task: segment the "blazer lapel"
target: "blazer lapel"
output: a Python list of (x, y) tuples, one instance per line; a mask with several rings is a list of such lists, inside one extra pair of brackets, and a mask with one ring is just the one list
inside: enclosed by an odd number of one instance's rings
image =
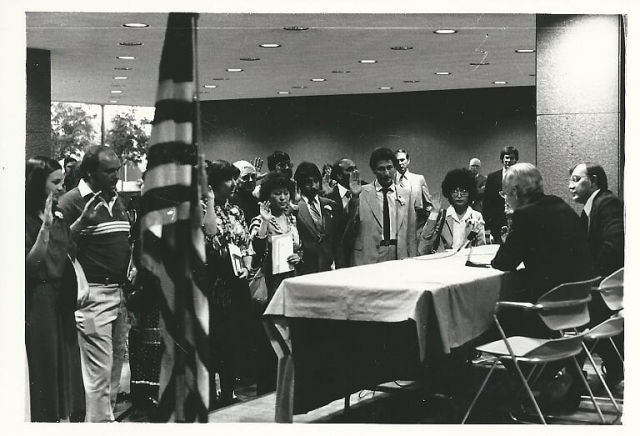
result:
[[(396, 185), (396, 222), (397, 230), (399, 230), (404, 221), (407, 216), (408, 209), (411, 196), (411, 192), (409, 188), (401, 189)], [(401, 199), (403, 201), (398, 201)]]
[(382, 213), (381, 207), (378, 203), (375, 186), (371, 183), (370, 189), (364, 190), (361, 195), (364, 194), (364, 199), (367, 204), (371, 210), (374, 217), (378, 223), (382, 228), (383, 224)]
[(303, 222), (305, 226), (309, 229), (316, 239), (319, 239), (320, 235), (320, 231), (317, 228), (310, 214), (309, 207), (305, 200), (301, 200), (299, 204), (298, 218)]

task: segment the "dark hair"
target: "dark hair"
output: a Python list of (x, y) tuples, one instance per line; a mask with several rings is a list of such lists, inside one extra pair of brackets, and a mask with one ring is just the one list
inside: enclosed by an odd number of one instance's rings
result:
[(295, 172), (294, 177), (299, 186), (302, 182), (308, 178), (316, 177), (318, 180), (322, 180), (322, 176), (320, 171), (318, 167), (314, 164), (309, 162), (301, 162), (298, 166)]
[(215, 160), (208, 165), (206, 169), (208, 184), (215, 190), (218, 185), (228, 180), (235, 179), (239, 176), (240, 170), (229, 162), (225, 160)]
[(63, 169), (58, 162), (46, 156), (36, 156), (27, 160), (26, 164), (25, 179), (25, 213), (31, 215), (36, 215), (43, 210), (47, 196), (45, 193), (45, 188), (47, 180), (50, 174), (57, 170)]
[(80, 164), (76, 163), (71, 168), (65, 176), (64, 181), (64, 185), (67, 193), (78, 185), (81, 179), (81, 175)]
[(294, 195), (294, 185), (293, 181), (280, 173), (274, 172), (269, 172), (262, 180), (260, 188), (260, 201), (265, 201), (269, 200), (271, 193), (277, 189), (282, 188), (286, 188), (289, 192), (291, 197), (295, 196)]
[(472, 203), (475, 199), (477, 195), (477, 188), (474, 174), (466, 168), (461, 168), (457, 169), (453, 169), (447, 173), (442, 183), (441, 187), (443, 195), (448, 199), (451, 199), (452, 192), (457, 188), (464, 189), (469, 193), (468, 197), (469, 203)]
[(290, 162), (290, 156), (285, 152), (277, 150), (267, 157), (267, 164), (269, 171), (273, 171), (276, 169), (276, 165), (282, 162)]
[(505, 146), (501, 151), (500, 157), (500, 161), (502, 161), (505, 155), (512, 154), (513, 154), (516, 160), (519, 160), (519, 153), (518, 149), (513, 146)]
[(397, 149), (394, 154), (403, 153), (405, 154), (406, 158), (406, 159), (410, 159), (409, 153), (404, 149)]
[(103, 153), (113, 153), (115, 156), (115, 151), (108, 146), (100, 145), (92, 145), (87, 148), (84, 155), (80, 165), (80, 177), (86, 179), (90, 173), (94, 172), (98, 168), (100, 164), (100, 155)]
[[(604, 190), (608, 190), (608, 180), (604, 168), (600, 165), (596, 163), (592, 162), (584, 162), (586, 169), (587, 175), (591, 180), (594, 176), (596, 179), (596, 184), (598, 188)], [(575, 169), (579, 164), (577, 164), (570, 169), (569, 174), (572, 174)]]
[(375, 149), (371, 154), (369, 163), (372, 171), (374, 170), (378, 163), (378, 162), (387, 160), (392, 161), (394, 167), (398, 167), (398, 162), (394, 152), (388, 148), (382, 147)]
[(66, 167), (67, 164), (72, 162), (74, 163), (78, 162), (76, 161), (78, 160), (70, 156), (66, 156), (68, 157), (65, 157), (63, 162), (63, 166)]

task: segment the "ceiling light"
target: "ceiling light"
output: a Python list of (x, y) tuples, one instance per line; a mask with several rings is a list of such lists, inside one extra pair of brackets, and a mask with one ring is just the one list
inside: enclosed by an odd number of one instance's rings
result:
[(401, 50), (399, 51), (409, 50), (413, 49), (413, 47), (407, 46), (394, 46), (390, 48), (393, 50)]
[(136, 46), (143, 46), (144, 44), (140, 42), (121, 42), (117, 44), (121, 46), (129, 46), (127, 47)]
[(494, 81), (493, 83), (497, 85), (503, 85), (509, 83), (505, 81)]
[(335, 70), (333, 71), (332, 72), (332, 73), (341, 74), (347, 74), (351, 72), (348, 70)]
[(266, 43), (264, 44), (260, 44), (260, 47), (263, 48), (278, 48), (282, 46), (280, 44), (272, 43)]
[(227, 77), (223, 78), (214, 78), (211, 80), (218, 81), (222, 81), (229, 80), (229, 78), (225, 78)]
[(133, 70), (132, 69), (132, 67), (114, 67), (114, 70), (125, 71)]
[(289, 91), (279, 91), (278, 94), (281, 95), (286, 95), (290, 94)]
[(407, 83), (418, 83), (421, 81), (417, 80), (405, 80), (402, 82)]
[(364, 60), (360, 60), (359, 62), (363, 64), (373, 64), (378, 62), (376, 60), (366, 59)]
[(202, 87), (210, 89), (217, 88), (217, 85), (205, 85)]
[(244, 69), (236, 68), (230, 68), (226, 69), (226, 71), (231, 72), (242, 72), (243, 70)]
[(457, 31), (452, 29), (440, 29), (436, 30), (432, 33), (441, 34), (453, 34), (457, 33)]
[(519, 49), (514, 51), (517, 53), (533, 53), (536, 51), (533, 49)]
[(378, 89), (383, 90), (390, 90), (394, 88), (387, 86), (383, 86)]
[(117, 56), (116, 58), (120, 60), (134, 60), (137, 59), (133, 56)]
[(309, 29), (308, 27), (296, 26), (287, 26), (289, 27), (284, 27), (284, 30), (291, 31), (304, 31)]
[(471, 63), (468, 65), (475, 66), (486, 66), (491, 64), (489, 63), (479, 62), (477, 63)]
[(123, 27), (132, 28), (148, 28), (149, 26), (150, 25), (143, 23), (139, 23), (134, 22), (130, 23), (126, 23), (122, 25)]
[(259, 61), (260, 59), (261, 58), (253, 57), (250, 57), (246, 58), (241, 58), (238, 60), (245, 61)]
[(310, 81), (315, 82), (323, 82), (327, 80), (323, 78), (313, 78), (311, 79), (310, 80)]
[(536, 74), (529, 74), (530, 77), (536, 77)]
[(443, 71), (439, 71), (434, 73), (437, 75), (450, 75), (450, 72)]
[(129, 78), (126, 76), (114, 76), (113, 79), (116, 80), (126, 80)]
[(115, 100), (111, 100), (108, 102), (112, 103), (116, 103), (119, 101)]
[(306, 86), (292, 86), (292, 89), (306, 89)]
[(124, 92), (120, 90), (111, 90), (110, 92), (113, 94), (118, 94)]

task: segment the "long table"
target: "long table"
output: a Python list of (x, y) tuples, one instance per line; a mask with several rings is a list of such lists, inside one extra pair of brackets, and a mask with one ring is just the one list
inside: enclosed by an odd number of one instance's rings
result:
[(499, 246), (475, 247), (470, 258), (468, 249), (455, 253), (450, 252), (308, 275), (284, 280), (265, 311), (263, 322), (279, 360), (275, 418), (276, 422), (292, 422), (294, 414), (304, 413), (356, 391), (381, 383), (411, 377), (416, 367), (424, 363), (430, 356), (446, 354), (478, 337), (491, 326), (495, 302), (522, 287), (522, 276), (517, 272), (507, 273), (490, 268), (464, 266), (469, 259), (478, 264), (489, 264)]

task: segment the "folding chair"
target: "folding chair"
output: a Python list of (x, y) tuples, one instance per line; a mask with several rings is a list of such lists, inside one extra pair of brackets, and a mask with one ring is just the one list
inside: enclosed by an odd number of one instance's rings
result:
[[(583, 334), (565, 335), (565, 330), (582, 327), (589, 322), (588, 304), (591, 299), (590, 291), (593, 285), (599, 278), (590, 280), (559, 285), (541, 296), (536, 303), (502, 301), (497, 303), (494, 314), (494, 320), (502, 339), (477, 347), (478, 351), (493, 356), (494, 361), (478, 392), (469, 407), (462, 421), (465, 423), (501, 358), (509, 358), (513, 363), (518, 376), (541, 422), (547, 424), (529, 384), (535, 371), (539, 367), (538, 377), (547, 363), (567, 359), (571, 360), (589, 394), (601, 421), (607, 423), (594, 397), (593, 393), (578, 364), (576, 357), (582, 350)], [(519, 336), (507, 337), (498, 318), (499, 311), (505, 308), (511, 308), (536, 312), (548, 329), (559, 333), (561, 337), (552, 339), (544, 339)], [(521, 363), (533, 364), (533, 368), (526, 378), (520, 367)]]

